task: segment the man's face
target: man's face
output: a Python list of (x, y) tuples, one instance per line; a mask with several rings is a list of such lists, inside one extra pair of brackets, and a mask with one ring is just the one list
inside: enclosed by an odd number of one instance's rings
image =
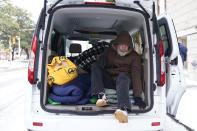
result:
[(130, 52), (129, 49), (128, 45), (123, 44), (119, 44), (121, 45), (118, 45), (117, 49), (117, 53), (121, 56), (124, 56)]
[(118, 45), (119, 50), (122, 52), (127, 52), (128, 50), (128, 45), (123, 44), (119, 44), (121, 45)]

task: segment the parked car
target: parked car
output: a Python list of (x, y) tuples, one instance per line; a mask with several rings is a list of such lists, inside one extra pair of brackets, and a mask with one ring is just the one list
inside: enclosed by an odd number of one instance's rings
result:
[[(102, 2), (85, 2), (85, 0), (64, 0), (60, 1), (50, 0), (45, 0), (44, 6), (39, 17), (32, 42), (30, 60), (29, 58), (28, 79), (32, 88), (26, 88), (25, 115), (25, 125), (28, 130), (74, 130), (92, 130), (96, 131), (107, 130), (127, 131), (134, 130), (162, 130), (164, 125), (166, 112), (175, 116), (180, 99), (184, 92), (185, 88), (183, 72), (183, 66), (179, 52), (178, 44), (174, 25), (172, 19), (167, 15), (163, 15), (157, 18), (155, 14), (154, 3), (150, 0), (142, 0), (138, 1), (130, 0), (118, 0), (114, 3)], [(114, 118), (114, 112), (116, 109), (116, 105), (111, 105), (103, 108), (97, 107), (93, 104), (77, 105), (51, 105), (48, 101), (48, 96), (50, 89), (47, 83), (47, 64), (51, 62), (51, 57), (56, 56), (65, 56), (74, 62), (79, 67), (89, 73), (91, 64), (95, 59), (94, 54), (97, 50), (97, 55), (110, 44), (110, 41), (116, 38), (117, 34), (123, 30), (129, 32), (134, 41), (133, 49), (141, 56), (142, 62), (142, 76), (144, 99), (146, 105), (146, 109), (141, 109), (132, 104), (132, 111), (128, 115), (129, 122), (125, 124), (118, 123)], [(94, 48), (95, 52), (87, 54), (85, 53)], [(70, 47), (74, 44), (79, 45), (75, 48)], [(102, 44), (102, 49), (98, 46)], [(87, 60), (87, 56), (92, 59)]]

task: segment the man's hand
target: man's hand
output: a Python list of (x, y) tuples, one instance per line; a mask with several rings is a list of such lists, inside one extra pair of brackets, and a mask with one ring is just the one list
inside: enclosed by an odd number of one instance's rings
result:
[(135, 97), (134, 99), (135, 101), (134, 105), (135, 105), (139, 106), (140, 110), (142, 108), (143, 110), (146, 106), (146, 104), (141, 100), (143, 99), (139, 97)]

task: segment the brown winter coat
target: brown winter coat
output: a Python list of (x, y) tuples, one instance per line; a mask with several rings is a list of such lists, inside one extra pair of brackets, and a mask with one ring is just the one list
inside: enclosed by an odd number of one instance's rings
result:
[[(116, 80), (116, 78), (120, 73), (124, 73), (125, 74), (131, 78), (131, 83), (132, 83), (131, 87), (133, 88), (134, 93), (134, 97), (141, 97), (142, 90), (141, 73), (141, 61), (140, 57), (136, 52), (132, 50), (132, 41), (130, 35), (127, 33), (129, 32), (121, 32), (117, 37), (112, 43), (112, 46), (106, 49), (102, 55), (106, 58), (106, 62), (105, 69), (109, 74), (112, 78), (114, 80)], [(120, 56), (117, 52), (117, 43), (119, 43), (122, 42), (128, 45), (130, 53), (124, 56)]]

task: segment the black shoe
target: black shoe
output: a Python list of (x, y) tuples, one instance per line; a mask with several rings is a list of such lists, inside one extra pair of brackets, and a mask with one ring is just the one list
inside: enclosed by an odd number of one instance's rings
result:
[(134, 102), (135, 100), (134, 105), (137, 105), (140, 109), (144, 109), (146, 106), (145, 102), (141, 100), (143, 99), (139, 97), (135, 97), (134, 100)]

